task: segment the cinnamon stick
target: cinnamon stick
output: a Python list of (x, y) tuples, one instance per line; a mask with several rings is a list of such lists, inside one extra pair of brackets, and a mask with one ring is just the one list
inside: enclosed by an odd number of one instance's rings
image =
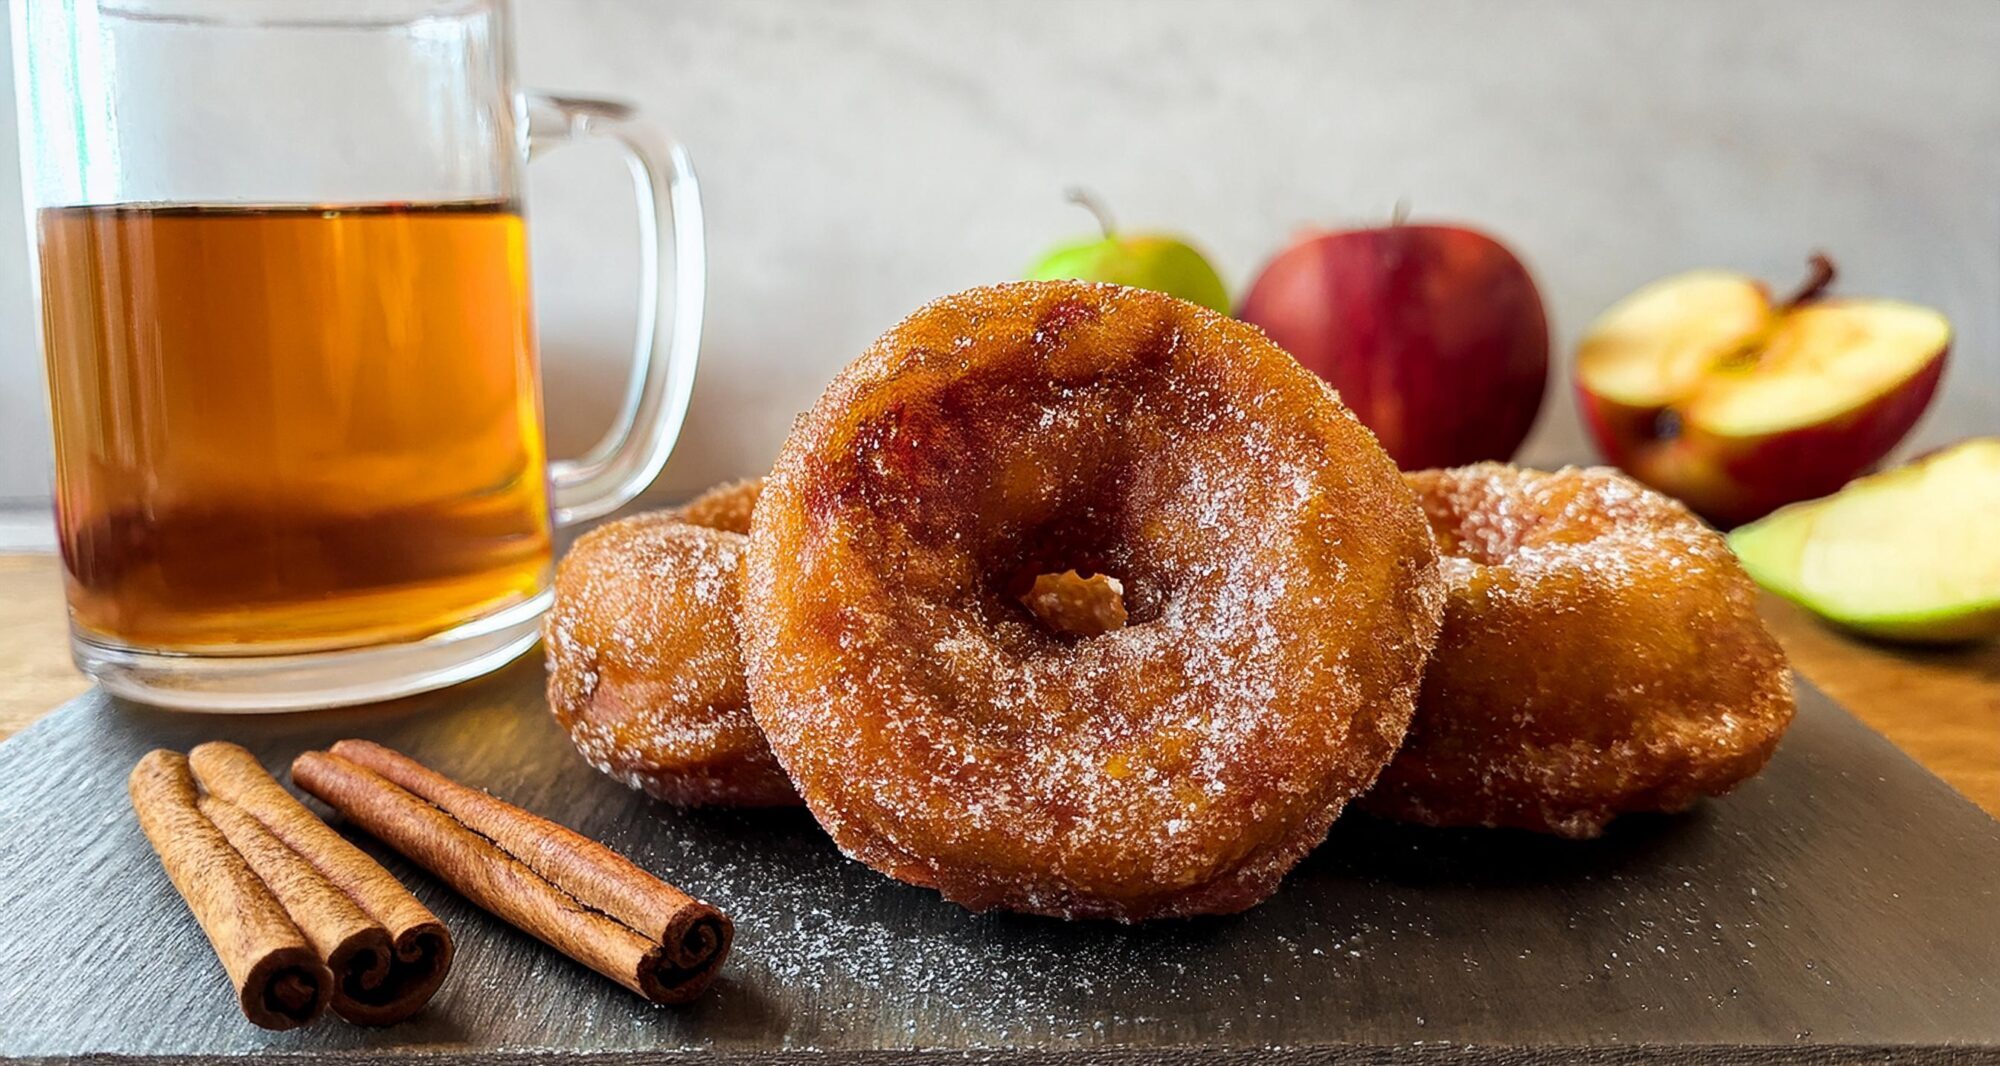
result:
[(455, 948), (446, 927), (382, 866), (319, 819), (277, 782), (250, 751), (231, 743), (213, 742), (195, 747), (187, 759), (203, 790), (199, 806), (285, 907), (335, 975), (331, 1007), (346, 1020), (359, 1024), (388, 1025), (411, 1017), (427, 1004), (449, 971)]
[(334, 982), (332, 974), (278, 899), (213, 823), (200, 812), (195, 782), (186, 759), (175, 751), (155, 750), (141, 759), (128, 778), (128, 790), (139, 822), (173, 884), (204, 931), (235, 988), (242, 1012), (255, 1025), (274, 1030), (290, 1029), (316, 1019), (327, 1006)]
[(684, 954), (678, 961), (693, 968), (726, 948), (727, 920), (718, 912), (654, 876), (600, 842), (456, 782), (389, 748), (364, 740), (344, 740), (332, 745), (331, 753), (370, 770), (449, 813), (591, 909), (601, 911), (643, 935)]
[(728, 954), (733, 928), (723, 913), (661, 881), (602, 844), (442, 776), (393, 751), (367, 742), (349, 740), (335, 744), (330, 752), (306, 752), (292, 764), (293, 781), (366, 830), (431, 871), (475, 903), (645, 998), (660, 1003), (686, 1002), (703, 992)]

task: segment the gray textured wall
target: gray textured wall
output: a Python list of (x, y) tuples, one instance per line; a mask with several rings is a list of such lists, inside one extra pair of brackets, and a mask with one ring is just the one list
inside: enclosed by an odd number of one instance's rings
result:
[[(709, 195), (712, 274), (705, 365), (685, 441), (655, 490), (668, 496), (763, 467), (795, 413), (876, 333), (931, 295), (1016, 274), (1048, 242), (1089, 228), (1060, 193), (1072, 181), (1096, 188), (1130, 228), (1171, 227), (1194, 236), (1238, 289), (1298, 225), (1383, 219), (1400, 197), (1422, 218), (1470, 220), (1511, 242), (1541, 279), (1565, 359), (1577, 331), (1610, 301), (1657, 275), (1703, 264), (1745, 269), (1789, 285), (1810, 249), (1825, 247), (1843, 262), (1847, 291), (1898, 296), (1943, 307), (1959, 327), (1956, 361), (1938, 404), (1907, 449), (1979, 428), (2000, 432), (2000, 3), (1805, 2), (1641, 4), (1160, 0), (1054, 2), (521, 0), (519, 60), (524, 83), (637, 99), (692, 147)], [(559, 451), (580, 449), (611, 408), (632, 301), (623, 279), (632, 261), (623, 179), (608, 156), (578, 149), (536, 163), (530, 194), (552, 431)], [(0, 213), (0, 497), (39, 497), (47, 488), (38, 366), (25, 316), (18, 217)], [(1549, 462), (1588, 458), (1562, 372), (1523, 458)]]

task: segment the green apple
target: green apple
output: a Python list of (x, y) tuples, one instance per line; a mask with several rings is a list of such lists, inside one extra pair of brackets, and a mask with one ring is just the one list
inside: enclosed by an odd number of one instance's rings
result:
[(1231, 305), (1223, 281), (1202, 254), (1184, 240), (1161, 234), (1119, 234), (1102, 206), (1087, 194), (1073, 189), (1068, 197), (1096, 215), (1103, 235), (1054, 248), (1026, 274), (1027, 280), (1073, 279), (1111, 283), (1161, 292), (1228, 315)]
[(1747, 570), (1760, 584), (1841, 626), (1882, 639), (1934, 643), (1976, 640), (2000, 634), (2000, 473), (2000, 437), (1967, 441), (1899, 468), (1855, 480), (1832, 496), (1789, 506), (1732, 533), (1728, 539)]

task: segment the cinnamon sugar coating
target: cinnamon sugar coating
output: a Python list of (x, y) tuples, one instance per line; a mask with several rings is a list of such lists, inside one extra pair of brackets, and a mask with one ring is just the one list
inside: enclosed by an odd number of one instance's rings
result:
[(586, 760), (601, 771), (674, 804), (796, 805), (797, 795), (768, 749), (748, 709), (739, 636), (740, 564), (760, 479), (716, 487), (678, 510), (651, 512), (605, 524), (580, 538), (557, 570), (554, 602), (544, 622), (550, 708)]
[(1449, 594), (1444, 629), (1430, 663), (1409, 739), (1362, 806), (1387, 816), (1433, 825), (1516, 827), (1580, 838), (1596, 836), (1620, 812), (1683, 810), (1705, 795), (1720, 795), (1763, 768), (1792, 717), (1794, 704), (1788, 661), (1756, 613), (1755, 588), (1722, 539), (1681, 505), (1611, 469), (1567, 469), (1549, 473), (1489, 464), (1408, 474), (1438, 539)]
[[(1264, 899), (1401, 742), (1442, 610), (1442, 582), (1424, 517), (1387, 456), (1319, 381), (1250, 326), (1152, 292), (1070, 281), (972, 289), (925, 306), (886, 334), (841, 374), (789, 436), (757, 510), (745, 570), (744, 636), (754, 713), (813, 813), (847, 855), (974, 909), (998, 907), (1058, 916), (1130, 919), (1240, 911)], [(1021, 602), (1038, 576), (1074, 570), (1118, 579), (1127, 624), (1088, 637), (1053, 631)]]

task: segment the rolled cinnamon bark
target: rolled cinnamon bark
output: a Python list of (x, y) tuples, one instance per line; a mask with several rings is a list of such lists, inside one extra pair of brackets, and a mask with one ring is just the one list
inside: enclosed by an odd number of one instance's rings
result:
[(492, 797), (461, 786), (388, 749), (358, 741), (343, 741), (330, 752), (305, 752), (292, 765), (293, 781), (375, 836), (428, 869), (477, 904), (645, 998), (662, 1003), (686, 1002), (705, 990), (728, 953), (733, 927), (720, 911), (658, 880), (605, 846)]
[(195, 747), (187, 759), (205, 794), (200, 805), (263, 881), (270, 886), (336, 975), (331, 1007), (348, 1022), (385, 1026), (411, 1017), (427, 1004), (449, 971), (455, 948), (446, 927), (382, 866), (320, 820), (278, 783), (250, 751), (232, 743), (212, 742)]
[(212, 822), (199, 811), (196, 786), (186, 759), (175, 751), (155, 750), (139, 760), (127, 782), (137, 818), (170, 879), (204, 931), (235, 988), (241, 1010), (252, 1023), (268, 1029), (285, 1031), (318, 1018), (328, 1004), (334, 982), (332, 974), (277, 898)]
[(733, 928), (720, 912), (650, 874), (600, 842), (456, 782), (395, 751), (369, 741), (349, 739), (332, 745), (331, 753), (370, 770), (449, 813), (588, 907), (601, 912), (666, 947), (672, 963), (691, 973), (713, 965), (728, 948)]

